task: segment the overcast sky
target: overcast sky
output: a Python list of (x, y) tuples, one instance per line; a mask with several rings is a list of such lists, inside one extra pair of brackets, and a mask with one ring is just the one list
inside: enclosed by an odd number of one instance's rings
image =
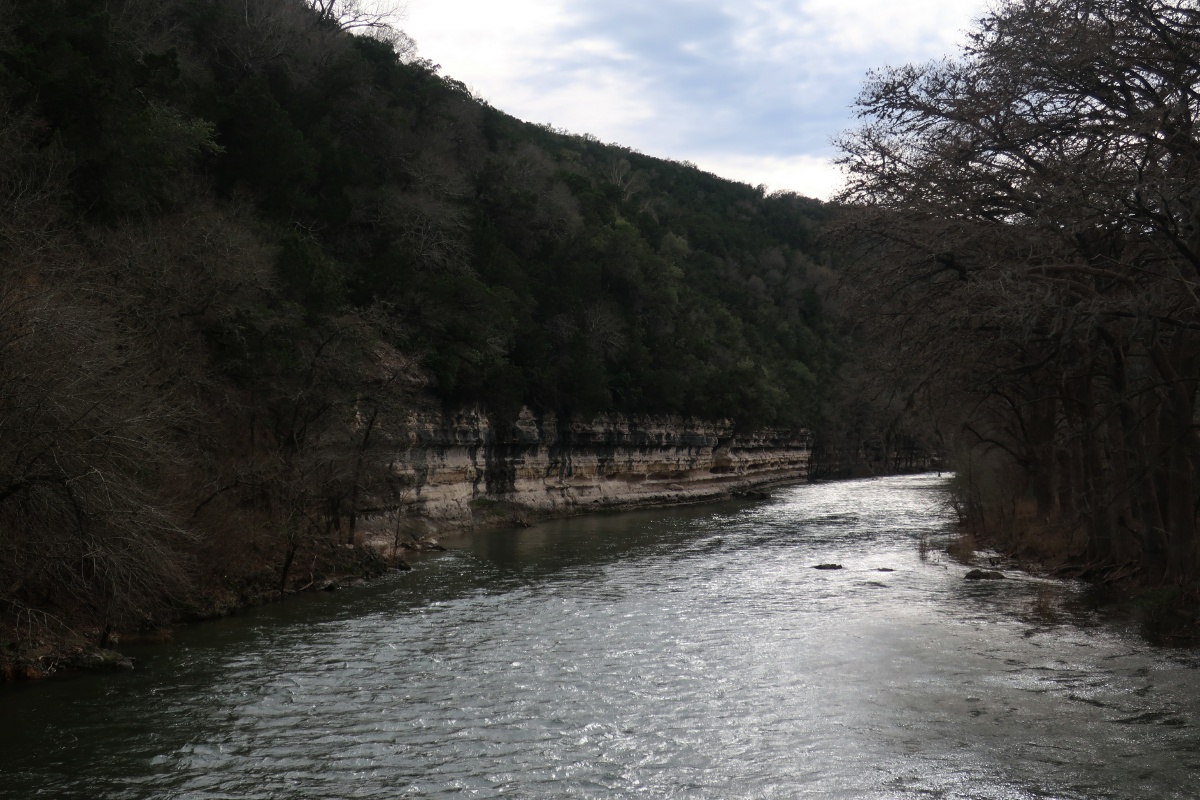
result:
[(407, 0), (403, 29), (416, 40), (420, 55), (442, 65), (442, 73), (466, 83), (479, 97), (514, 116), (625, 145), (651, 155), (689, 161), (724, 177), (825, 198), (839, 183), (830, 138), (854, 124), (851, 106), (865, 72), (871, 68), (932, 59), (955, 51), (965, 29), (985, 9), (985, 0), (503, 0)]

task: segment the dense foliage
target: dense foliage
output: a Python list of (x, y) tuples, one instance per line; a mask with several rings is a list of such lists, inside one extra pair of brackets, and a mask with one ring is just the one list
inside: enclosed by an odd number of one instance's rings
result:
[(388, 476), (376, 420), (395, 422), (415, 403), (483, 407), (501, 427), (524, 405), (563, 416), (607, 410), (734, 418), (740, 428), (802, 424), (815, 416), (833, 361), (820, 307), (829, 272), (817, 253), (813, 232), (826, 210), (814, 201), (726, 181), (693, 168), (516, 120), (480, 102), (378, 25), (353, 36), (336, 3), (295, 0), (5, 0), (0, 29), (0, 598), (26, 622), (54, 606), (106, 626), (145, 622), (190, 586), (269, 559), (280, 588), (299, 553), (317, 541), (351, 539), (362, 495), (381, 492)]
[(821, 339), (812, 224), (823, 215), (819, 203), (722, 180), (688, 167), (525, 124), (481, 103), (421, 60), (403, 60), (380, 39), (349, 36), (296, 0), (99, 3), (18, 3), (4, 62), (4, 93), (12, 110), (35, 116), (42, 146), (54, 141), (73, 162), (69, 181), (80, 213), (106, 223), (177, 212), (207, 187), (219, 199), (245, 198), (278, 251), (277, 269), (288, 296), (315, 317), (386, 303), (403, 332), (397, 344), (420, 357), (447, 403), (480, 403), (507, 414), (522, 403), (559, 411), (629, 410), (733, 417), (746, 426), (799, 423), (813, 411), (817, 376), (829, 370)]

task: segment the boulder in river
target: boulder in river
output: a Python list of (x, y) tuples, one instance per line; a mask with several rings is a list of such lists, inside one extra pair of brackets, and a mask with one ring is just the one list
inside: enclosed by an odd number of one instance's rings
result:
[(405, 550), (418, 552), (420, 553), (447, 550), (437, 540), (430, 537), (424, 537), (419, 539), (414, 538), (410, 540), (400, 542), (398, 546)]
[(998, 571), (974, 569), (965, 574), (965, 579), (970, 580), (987, 580), (1004, 579), (1005, 575)]
[(843, 566), (839, 564), (829, 563), (815, 565), (813, 569), (824, 570), (838, 570), (843, 569)]
[(131, 658), (115, 651), (104, 649), (82, 650), (66, 662), (66, 666), (82, 671), (103, 672), (113, 672), (133, 669), (134, 665)]

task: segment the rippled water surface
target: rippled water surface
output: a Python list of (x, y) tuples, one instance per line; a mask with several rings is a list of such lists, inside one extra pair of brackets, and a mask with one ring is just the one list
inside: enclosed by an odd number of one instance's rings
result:
[[(918, 556), (919, 537), (948, 532), (939, 478), (921, 476), (791, 487), (768, 501), (580, 518), (457, 541), (453, 549), (368, 587), (304, 598), (182, 631), (171, 644), (138, 649), (139, 669), (129, 674), (55, 681), (0, 691), (0, 798), (393, 798), (397, 797), (948, 798), (1194, 798), (1200, 796), (1200, 660), (1190, 651), (1155, 650), (1132, 634), (1080, 611), (1074, 589), (1015, 574), (1005, 582), (966, 583), (965, 568), (944, 558)], [(813, 570), (824, 562), (840, 562), (842, 571)]]

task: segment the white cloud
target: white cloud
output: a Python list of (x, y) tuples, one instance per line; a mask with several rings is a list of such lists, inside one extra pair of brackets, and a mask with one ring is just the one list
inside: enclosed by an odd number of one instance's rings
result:
[(461, 80), (495, 106), (515, 116), (620, 143), (656, 156), (692, 160), (708, 170), (740, 180), (827, 198), (841, 178), (829, 162), (831, 137), (853, 124), (850, 106), (867, 69), (934, 58), (953, 52), (973, 18), (983, 10), (986, 0), (510, 0), (504, 4), (478, 0), (408, 0), (405, 28), (417, 42), (423, 56), (443, 65), (443, 73)]
[(486, 91), (482, 93), (490, 103), (500, 109), (531, 122), (546, 123), (578, 133), (589, 133), (605, 141), (631, 145), (648, 126), (653, 126), (660, 117), (660, 108), (655, 105), (652, 91), (633, 76), (628, 77), (608, 71), (597, 71), (585, 80), (569, 81), (541, 87), (534, 84), (505, 87), (505, 101), (488, 96)]
[(486, 94), (505, 96), (510, 89), (518, 87), (541, 67), (541, 54), (552, 51), (561, 44), (556, 35), (573, 20), (565, 0), (509, 0), (503, 3), (485, 2), (478, 0), (409, 0), (405, 8), (403, 27), (417, 42), (421, 55), (443, 65), (443, 73), (481, 89)]
[(799, 155), (787, 157), (719, 154), (697, 156), (691, 159), (700, 169), (737, 181), (754, 185), (765, 185), (768, 192), (779, 191), (791, 191), (802, 195), (826, 200), (831, 198), (842, 185), (843, 177), (840, 169), (833, 164), (831, 159), (808, 155)]
[(857, 65), (880, 55), (926, 59), (950, 50), (960, 41), (962, 32), (981, 9), (981, 4), (962, 0), (811, 0), (754, 0), (738, 4), (735, 18), (743, 21), (738, 36), (744, 52), (771, 61), (795, 59), (800, 46), (821, 54), (840, 54), (840, 63), (817, 63), (817, 68), (834, 69), (847, 61)]

